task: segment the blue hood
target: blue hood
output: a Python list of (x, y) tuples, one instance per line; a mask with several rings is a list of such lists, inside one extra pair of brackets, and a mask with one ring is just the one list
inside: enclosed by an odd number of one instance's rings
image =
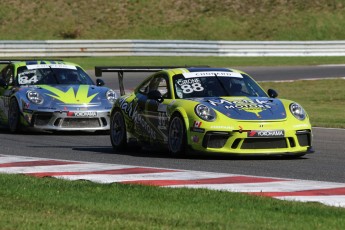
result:
[(278, 120), (286, 118), (286, 112), (284, 106), (280, 100), (271, 98), (263, 97), (222, 97), (216, 97), (214, 98), (202, 98), (192, 99), (193, 101), (197, 101), (204, 105), (208, 106), (230, 118), (238, 120)]

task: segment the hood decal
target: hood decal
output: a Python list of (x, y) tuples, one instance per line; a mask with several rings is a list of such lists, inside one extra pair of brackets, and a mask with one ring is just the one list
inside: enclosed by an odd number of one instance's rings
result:
[(90, 103), (92, 100), (98, 93), (96, 93), (90, 96), (88, 96), (89, 89), (89, 85), (80, 85), (78, 88), (76, 94), (74, 89), (72, 86), (65, 92), (55, 87), (54, 87), (47, 85), (41, 85), (40, 87), (52, 93), (54, 94), (52, 94), (46, 93), (46, 95), (50, 96), (64, 103), (69, 104), (81, 104)]
[(233, 98), (229, 99), (217, 98), (204, 99), (201, 103), (211, 107), (216, 110), (233, 119), (242, 120), (269, 120), (286, 119), (286, 112), (284, 106), (280, 100), (276, 99), (261, 97), (254, 97), (246, 98), (240, 97), (242, 98)]

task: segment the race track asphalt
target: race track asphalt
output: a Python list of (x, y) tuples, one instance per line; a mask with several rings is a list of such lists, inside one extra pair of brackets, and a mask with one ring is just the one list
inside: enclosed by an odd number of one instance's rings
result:
[[(314, 145), (315, 153), (308, 155), (299, 159), (285, 159), (273, 157), (251, 157), (207, 156), (192, 155), (182, 158), (169, 157), (164, 150), (141, 150), (135, 149), (117, 154), (113, 153), (108, 135), (97, 135), (90, 133), (63, 133), (57, 134), (41, 133), (10, 134), (5, 130), (0, 130), (0, 154), (49, 158), (71, 160), (154, 167), (228, 173), (287, 178), (340, 182), (345, 183), (345, 172), (344, 168), (345, 162), (345, 129), (334, 129), (314, 128)], [(311, 78), (344, 77), (345, 67), (341, 66), (331, 67), (308, 66), (306, 67), (246, 67), (240, 68), (247, 72), (257, 80), (291, 80)], [(117, 78), (115, 74), (107, 74), (103, 77), (108, 87), (117, 88)], [(135, 75), (127, 78), (127, 85), (130, 89), (145, 76)], [(93, 69), (88, 72), (93, 73)]]

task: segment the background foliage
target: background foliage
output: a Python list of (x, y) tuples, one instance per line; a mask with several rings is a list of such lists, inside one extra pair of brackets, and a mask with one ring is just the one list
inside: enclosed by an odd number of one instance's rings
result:
[(345, 40), (345, 0), (215, 0), (211, 1), (201, 0), (115, 0), (89, 0), (85, 1), (65, 0), (61, 1), (51, 0), (2, 0), (0, 4), (0, 39), (11, 40), (24, 40), (71, 39), (180, 39), (203, 40)]

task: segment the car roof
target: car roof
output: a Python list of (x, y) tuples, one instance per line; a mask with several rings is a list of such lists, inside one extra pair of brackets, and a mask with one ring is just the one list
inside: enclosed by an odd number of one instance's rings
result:
[(213, 72), (211, 71), (218, 72), (231, 72), (244, 73), (244, 72), (239, 70), (228, 68), (207, 67), (206, 67), (192, 67), (188, 68), (180, 68), (161, 70), (170, 73), (171, 76), (178, 74), (180, 74), (190, 72)]
[(10, 63), (13, 65), (17, 68), (23, 66), (39, 64), (63, 64), (67, 65), (80, 66), (78, 65), (70, 62), (66, 62), (62, 60), (25, 60), (21, 61), (22, 60), (18, 61), (11, 61)]

